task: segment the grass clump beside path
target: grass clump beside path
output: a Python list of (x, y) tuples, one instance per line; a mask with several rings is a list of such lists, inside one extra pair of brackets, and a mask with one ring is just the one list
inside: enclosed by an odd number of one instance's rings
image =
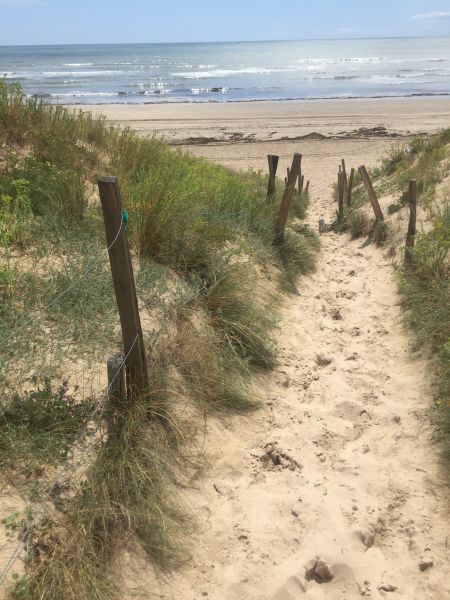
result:
[[(304, 215), (307, 197), (297, 198), (283, 246), (273, 245), (273, 229), (281, 193), (269, 202), (266, 197), (267, 178), (255, 173), (238, 174), (173, 149), (157, 138), (141, 138), (130, 130), (111, 127), (101, 118), (24, 98), (20, 87), (0, 81), (0, 340), (6, 340), (0, 362), (0, 434), (0, 461), (11, 482), (19, 467), (25, 469), (20, 493), (48, 507), (47, 487), (56, 475), (59, 483), (51, 492), (52, 512), (34, 520), (33, 544), (29, 548), (26, 575), (17, 579), (11, 598), (87, 600), (113, 598), (119, 593), (107, 569), (123, 542), (137, 544), (162, 567), (169, 568), (179, 556), (184, 532), (193, 525), (177, 491), (202, 464), (195, 451), (196, 432), (207, 413), (242, 412), (259, 405), (249, 378), (258, 369), (271, 369), (277, 361), (273, 335), (277, 284), (314, 268), (317, 238), (294, 218)], [(151, 361), (151, 389), (131, 402), (118, 425), (95, 382), (108, 356), (120, 347), (120, 332), (105, 248), (103, 223), (96, 187), (96, 177), (107, 174), (118, 176), (129, 217), (128, 234), (132, 248), (147, 351)], [(71, 451), (72, 442), (87, 428), (92, 433), (88, 448)], [(73, 401), (72, 382), (76, 371), (84, 383)], [(46, 306), (78, 278), (80, 282), (47, 310)], [(33, 379), (37, 391), (27, 392)], [(39, 428), (35, 428), (36, 409), (39, 413)], [(22, 328), (30, 315), (36, 319)], [(103, 406), (103, 415), (94, 409)]]
[(417, 179), (419, 215), (418, 223), (419, 227), (410, 265), (402, 267), (399, 274), (400, 289), (408, 323), (415, 333), (417, 346), (430, 349), (436, 358), (437, 389), (432, 414), (436, 437), (442, 445), (443, 457), (450, 477), (450, 187), (445, 187), (437, 192), (437, 186), (450, 171), (450, 129), (428, 137), (418, 137), (403, 146), (397, 145), (385, 158), (382, 164), (382, 174), (389, 177), (389, 187), (400, 195), (396, 211), (407, 204), (406, 190), (411, 179)]

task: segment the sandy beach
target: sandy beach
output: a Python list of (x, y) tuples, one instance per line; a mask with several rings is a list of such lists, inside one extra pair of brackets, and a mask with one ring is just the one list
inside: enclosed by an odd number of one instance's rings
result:
[(389, 137), (402, 136), (433, 131), (450, 126), (450, 98), (415, 98), (351, 100), (288, 101), (262, 102), (152, 104), (128, 105), (81, 105), (76, 108), (88, 110), (97, 115), (102, 114), (115, 123), (133, 128), (142, 134), (159, 134), (176, 144), (199, 144), (249, 142), (273, 142), (300, 139), (309, 136), (320, 138)]

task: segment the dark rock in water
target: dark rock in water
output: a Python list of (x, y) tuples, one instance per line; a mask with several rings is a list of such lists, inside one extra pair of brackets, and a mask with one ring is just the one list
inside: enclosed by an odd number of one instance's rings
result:
[(223, 88), (221, 87), (212, 87), (210, 91), (214, 93), (218, 93), (223, 92)]

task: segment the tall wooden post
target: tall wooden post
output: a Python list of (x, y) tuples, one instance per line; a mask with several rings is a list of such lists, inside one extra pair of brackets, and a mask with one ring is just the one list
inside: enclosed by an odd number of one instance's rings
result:
[(276, 174), (279, 160), (279, 156), (275, 155), (268, 155), (269, 173), (269, 178), (267, 196), (268, 198), (274, 196), (276, 192), (276, 187), (275, 183), (276, 179)]
[(350, 174), (347, 187), (347, 191), (346, 202), (348, 207), (351, 207), (352, 199), (352, 191), (354, 178), (355, 170), (356, 169), (352, 168)]
[(145, 350), (141, 326), (131, 259), (128, 242), (125, 230), (122, 224), (122, 203), (119, 185), (116, 177), (100, 177), (98, 181), (98, 185), (103, 214), (112, 276), (117, 303), (120, 317), (124, 350), (126, 358), (125, 364), (127, 379), (127, 389), (130, 394), (142, 392), (148, 388), (148, 376)]
[(365, 186), (373, 209), (375, 214), (376, 220), (380, 221), (384, 221), (384, 217), (380, 206), (375, 192), (371, 181), (367, 171), (364, 165), (357, 167), (361, 175), (363, 182)]
[(408, 198), (410, 211), (410, 215), (406, 240), (405, 255), (405, 264), (411, 265), (413, 258), (411, 250), (414, 246), (415, 242), (417, 213), (417, 185), (416, 180), (411, 180), (409, 183)]
[(345, 183), (345, 179), (344, 172), (340, 171), (338, 175), (338, 223), (342, 223), (344, 219), (344, 205)]
[(288, 179), (286, 184), (286, 188), (282, 198), (275, 226), (275, 243), (280, 244), (283, 242), (285, 229), (292, 201), (295, 191), (295, 186), (301, 164), (302, 155), (298, 153), (295, 153), (293, 159)]

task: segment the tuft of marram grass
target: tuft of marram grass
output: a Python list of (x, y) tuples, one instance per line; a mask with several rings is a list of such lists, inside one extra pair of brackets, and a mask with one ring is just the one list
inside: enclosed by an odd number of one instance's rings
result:
[(137, 539), (145, 553), (163, 569), (169, 569), (187, 558), (187, 535), (193, 529), (189, 513), (182, 503), (177, 485), (188, 462), (192, 468), (194, 457), (187, 454), (189, 429), (171, 412), (168, 397), (172, 393), (161, 371), (156, 368), (152, 374), (152, 394), (134, 398), (120, 420), (115, 414), (109, 424), (109, 438), (99, 451), (76, 495), (67, 499), (62, 498), (55, 500), (59, 511), (41, 559), (32, 563), (29, 573), (28, 584), (30, 597), (42, 600), (58, 600), (63, 597), (72, 600), (111, 600), (119, 597), (119, 582), (105, 567), (125, 545)]
[(221, 334), (228, 348), (240, 358), (255, 366), (270, 369), (275, 366), (275, 349), (271, 340), (270, 332), (275, 324), (274, 314), (270, 310), (270, 306), (273, 302), (272, 294), (262, 287), (260, 279), (254, 268), (250, 265), (242, 264), (229, 264), (224, 266), (223, 270), (211, 284), (207, 290), (204, 300), (205, 306), (211, 315), (211, 323)]
[(279, 256), (289, 280), (293, 283), (299, 275), (306, 274), (314, 270), (316, 264), (317, 254), (319, 243), (317, 236), (308, 228), (304, 226), (296, 226), (286, 231), (283, 243), (279, 250)]

